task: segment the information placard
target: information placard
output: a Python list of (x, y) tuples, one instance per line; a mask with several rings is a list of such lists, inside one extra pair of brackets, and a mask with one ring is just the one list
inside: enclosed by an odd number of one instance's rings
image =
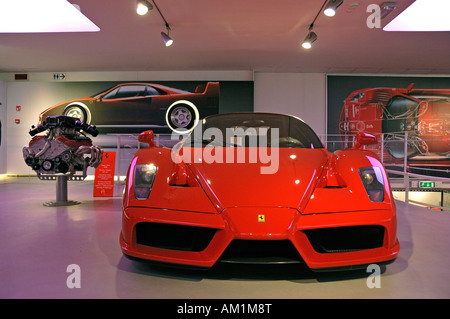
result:
[(116, 152), (103, 152), (103, 158), (102, 163), (95, 169), (94, 192), (94, 197), (110, 197), (114, 196), (114, 180), (115, 166)]

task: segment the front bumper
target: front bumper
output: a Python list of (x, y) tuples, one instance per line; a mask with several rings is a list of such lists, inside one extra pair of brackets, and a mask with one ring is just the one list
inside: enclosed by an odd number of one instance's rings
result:
[(303, 262), (312, 270), (341, 269), (353, 269), (373, 263), (386, 263), (394, 260), (399, 252), (399, 245), (396, 235), (396, 220), (394, 212), (387, 210), (346, 212), (306, 215), (300, 214), (296, 209), (267, 207), (227, 208), (220, 214), (207, 214), (195, 212), (168, 210), (139, 207), (129, 207), (124, 210), (120, 238), (120, 243), (123, 253), (130, 257), (173, 264), (208, 268), (221, 261), (236, 262)]

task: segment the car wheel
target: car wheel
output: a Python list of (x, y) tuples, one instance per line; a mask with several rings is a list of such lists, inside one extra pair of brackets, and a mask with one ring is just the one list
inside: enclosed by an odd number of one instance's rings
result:
[(86, 123), (87, 119), (87, 114), (85, 110), (80, 106), (77, 105), (67, 106), (63, 113), (64, 116), (67, 116), (77, 118), (82, 122), (88, 124), (90, 123)]
[(170, 114), (170, 120), (173, 125), (178, 128), (187, 128), (191, 123), (193, 119), (192, 111), (191, 111), (190, 107), (186, 106), (182, 105), (184, 106), (178, 106), (174, 108), (173, 109)]
[(166, 116), (166, 122), (170, 129), (175, 132), (182, 134), (188, 133), (196, 126), (199, 121), (200, 116), (197, 107), (192, 102), (185, 100), (180, 100), (175, 102), (167, 109)]

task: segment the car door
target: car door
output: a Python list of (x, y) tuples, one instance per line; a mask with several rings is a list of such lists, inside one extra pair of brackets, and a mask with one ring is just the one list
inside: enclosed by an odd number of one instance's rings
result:
[(145, 84), (125, 84), (119, 86), (103, 95), (100, 99), (97, 108), (98, 116), (102, 117), (105, 124), (110, 125), (114, 125), (118, 127), (131, 127), (146, 124), (152, 124), (153, 118), (152, 99), (156, 92), (149, 90), (149, 86)]
[(173, 103), (174, 97), (166, 92), (150, 85), (147, 85), (146, 92), (146, 97), (151, 99), (151, 103), (146, 103), (143, 107), (139, 109), (139, 115), (141, 120), (143, 124), (148, 125), (166, 126), (165, 120), (165, 116), (167, 108)]

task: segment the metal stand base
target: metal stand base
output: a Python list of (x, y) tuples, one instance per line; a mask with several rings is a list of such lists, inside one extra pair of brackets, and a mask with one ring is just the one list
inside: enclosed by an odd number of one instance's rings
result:
[(71, 206), (80, 204), (80, 202), (70, 200), (68, 201), (52, 201), (43, 203), (43, 206), (50, 207), (54, 207)]
[(67, 200), (68, 196), (67, 197), (68, 191), (67, 184), (68, 180), (68, 176), (57, 176), (56, 179), (57, 180), (56, 187), (56, 200), (54, 201), (46, 202), (42, 205), (49, 207), (71, 206), (80, 204), (80, 202), (75, 201)]

